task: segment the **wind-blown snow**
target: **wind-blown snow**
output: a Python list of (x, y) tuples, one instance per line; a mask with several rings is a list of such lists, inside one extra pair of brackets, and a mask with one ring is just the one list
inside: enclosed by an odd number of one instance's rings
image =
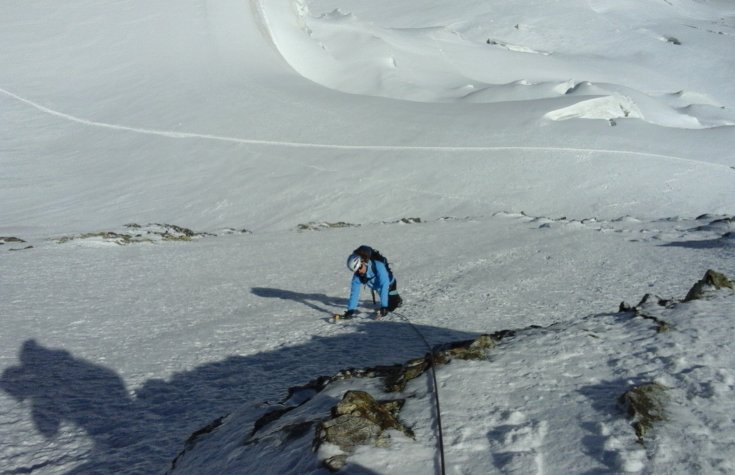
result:
[[(729, 41), (698, 41), (703, 36), (732, 34), (731, 27), (719, 16), (718, 7), (695, 2), (668, 4), (649, 2), (631, 8), (631, 4), (610, 6), (608, 2), (571, 1), (544, 7), (540, 2), (526, 2), (522, 5), (498, 1), (464, 1), (460, 8), (428, 8), (429, 13), (419, 14), (411, 3), (396, 7), (389, 2), (348, 2), (300, 1), (267, 3), (266, 18), (272, 18), (272, 36), (282, 55), (298, 72), (320, 84), (347, 92), (429, 102), (443, 101), (502, 102), (544, 98), (557, 99), (570, 94), (577, 100), (575, 117), (602, 119), (631, 117), (670, 127), (698, 128), (735, 124), (735, 116), (703, 92), (733, 97), (726, 68), (712, 75), (701, 74), (710, 64), (730, 61)], [(684, 91), (704, 96), (682, 108), (669, 104), (664, 94)], [(562, 87), (570, 81), (599, 83), (594, 92)], [(547, 116), (554, 121), (569, 117), (570, 113), (552, 110)], [(698, 117), (689, 106), (702, 106), (703, 117)], [(620, 88), (628, 89), (633, 97), (618, 97)], [(718, 118), (706, 117), (706, 110), (716, 113)], [(728, 31), (711, 31), (714, 24)], [(604, 96), (600, 99), (586, 99), (592, 94)], [(538, 16), (528, 17), (528, 10), (535, 10)]]
[[(403, 312), (434, 344), (506, 329), (525, 329), (493, 351), (487, 362), (446, 365), (439, 373), (449, 473), (731, 472), (732, 448), (731, 293), (658, 311), (675, 329), (657, 336), (646, 321), (615, 313), (621, 300), (635, 304), (646, 292), (679, 299), (709, 267), (735, 277), (732, 218), (735, 213), (734, 9), (728, 2), (683, 0), (631, 2), (419, 2), (172, 0), (153, 2), (10, 0), (0, 6), (0, 315), (0, 465), (5, 473), (162, 473), (196, 430), (229, 413), (224, 425), (179, 461), (179, 473), (298, 473), (321, 470), (308, 450), (285, 454), (273, 445), (240, 445), (269, 404), (284, 398), (287, 388), (345, 368), (402, 362), (427, 350), (402, 319), (328, 325), (325, 317), (344, 308), (349, 285), (343, 258), (359, 244), (372, 244), (390, 258), (406, 303)], [(369, 473), (416, 473), (436, 466), (432, 393), (426, 380), (416, 380), (403, 417), (415, 420), (417, 441), (396, 439), (393, 449), (363, 448), (349, 462)], [(670, 387), (673, 416), (642, 446), (614, 399), (644, 379)], [(172, 224), (201, 233), (181, 240)], [(337, 398), (346, 387), (335, 385), (325, 397)]]

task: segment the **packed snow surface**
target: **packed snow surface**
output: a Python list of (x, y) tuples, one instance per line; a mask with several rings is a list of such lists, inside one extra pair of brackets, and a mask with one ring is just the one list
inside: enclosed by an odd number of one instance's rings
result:
[[(735, 277), (735, 55), (735, 6), (726, 0), (538, 1), (170, 0), (154, 2), (101, 0), (5, 0), (0, 7), (0, 473), (7, 474), (165, 473), (180, 452), (173, 473), (323, 473), (320, 460), (331, 448), (311, 452), (312, 433), (284, 442), (272, 426), (251, 442), (253, 423), (297, 386), (344, 369), (399, 363), (424, 355), (430, 345), (514, 329), (483, 361), (455, 361), (437, 369), (437, 389), (426, 375), (407, 386), (401, 417), (415, 432), (415, 440), (396, 433), (389, 448), (363, 447), (348, 457), (348, 473), (406, 474), (438, 473), (436, 393), (440, 395), (447, 473), (730, 473), (735, 471), (733, 295), (727, 288), (692, 302), (679, 302), (708, 268)], [(360, 243), (378, 247), (390, 260), (406, 305), (383, 321), (372, 321), (370, 296), (362, 295), (363, 318), (337, 325), (326, 322), (332, 313), (344, 311), (350, 279), (343, 260)], [(668, 415), (641, 442), (617, 400), (626, 391), (645, 382), (666, 387)], [(333, 383), (280, 423), (320, 420), (348, 388), (375, 389), (375, 380)], [(643, 304), (644, 314), (668, 323), (669, 332), (657, 332), (653, 320), (618, 311), (621, 300), (634, 305), (649, 292), (673, 304)], [(189, 436), (221, 417), (221, 426), (188, 445)]]

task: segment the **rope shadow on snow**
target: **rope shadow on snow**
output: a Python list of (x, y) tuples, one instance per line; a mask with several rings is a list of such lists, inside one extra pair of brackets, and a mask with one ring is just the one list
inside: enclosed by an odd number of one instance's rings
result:
[[(252, 287), (251, 292), (255, 295), (264, 298), (274, 298), (299, 302), (314, 310), (331, 315), (332, 311), (329, 308), (346, 306), (347, 299), (343, 298), (331, 297), (324, 294), (312, 293), (301, 293), (287, 290), (261, 287)], [(326, 306), (327, 308), (320, 306), (319, 304)]]
[[(237, 410), (248, 412), (253, 421), (264, 413), (263, 401), (283, 400), (289, 387), (302, 385), (319, 376), (332, 375), (345, 368), (360, 368), (399, 363), (425, 354), (426, 346), (405, 322), (355, 322), (348, 324), (355, 327), (353, 332), (331, 336), (316, 336), (304, 343), (248, 356), (235, 355), (182, 372), (173, 374), (168, 380), (150, 379), (132, 393), (118, 374), (110, 368), (76, 357), (66, 350), (46, 347), (34, 340), (23, 342), (19, 352), (19, 365), (5, 369), (0, 378), (0, 389), (16, 400), (27, 404), (36, 430), (51, 443), (62, 433), (62, 427), (71, 425), (83, 429), (94, 444), (88, 454), (79, 456), (81, 465), (66, 474), (109, 473), (162, 473), (184, 446), (184, 441), (194, 432), (217, 418)], [(476, 334), (416, 325), (429, 341), (437, 343), (475, 338)], [(29, 467), (5, 467), (12, 473), (26, 473)], [(64, 464), (70, 464), (69, 457), (64, 457)]]

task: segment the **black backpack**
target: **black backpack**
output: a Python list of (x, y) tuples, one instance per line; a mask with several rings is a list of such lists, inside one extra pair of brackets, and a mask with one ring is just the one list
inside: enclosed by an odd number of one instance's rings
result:
[(382, 255), (377, 249), (374, 249), (366, 245), (363, 245), (353, 251), (353, 254), (355, 254), (367, 261), (378, 261), (382, 262), (385, 266), (389, 275), (389, 280), (392, 281), (393, 279), (393, 274), (388, 262), (387, 258)]

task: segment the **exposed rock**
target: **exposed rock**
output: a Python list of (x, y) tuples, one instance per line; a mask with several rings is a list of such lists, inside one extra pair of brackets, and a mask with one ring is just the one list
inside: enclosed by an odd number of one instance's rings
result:
[(197, 237), (211, 237), (215, 235), (204, 232), (195, 232), (190, 229), (175, 225), (154, 223), (147, 226), (147, 233), (161, 236), (165, 240), (189, 241)]
[(422, 223), (422, 222), (421, 218), (416, 217), (414, 218), (400, 218), (402, 219), (396, 221), (384, 222), (386, 224), (418, 224)]
[(221, 426), (226, 416), (224, 416), (216, 419), (204, 427), (192, 433), (185, 443), (187, 449), (193, 447), (197, 442), (202, 435), (208, 434), (212, 432), (220, 426)]
[[(433, 367), (449, 363), (453, 359), (485, 359), (488, 351), (496, 346), (498, 341), (515, 334), (513, 329), (480, 336), (474, 339), (436, 346), (424, 356), (400, 364), (360, 369), (345, 369), (332, 376), (321, 376), (302, 386), (289, 388), (287, 399), (271, 409), (256, 422), (247, 445), (270, 440), (277, 448), (282, 442), (298, 439), (301, 450), (312, 441), (314, 450), (321, 448), (322, 465), (333, 472), (347, 468), (349, 456), (359, 445), (390, 446), (390, 433), (397, 437), (395, 430), (413, 438), (413, 432), (398, 419), (406, 399), (380, 400), (379, 389), (370, 394), (364, 391), (347, 391), (327, 416), (326, 412), (340, 392), (342, 386), (338, 386), (321, 397), (314, 397), (333, 382), (358, 378), (382, 378), (385, 392), (404, 392), (408, 382), (419, 377)], [(658, 383), (646, 383), (631, 388), (617, 398), (619, 403), (629, 417), (637, 438), (642, 444), (656, 424), (667, 419), (668, 388)], [(681, 300), (667, 299), (654, 294), (646, 294), (635, 307), (624, 302), (620, 303), (620, 312), (633, 312), (631, 316), (654, 320), (659, 332), (668, 330), (668, 323), (653, 315), (665, 315), (660, 309), (680, 305)], [(733, 288), (733, 284), (726, 276), (710, 270), (698, 284), (705, 288)], [(194, 433), (187, 443), (187, 450), (206, 430)], [(313, 407), (306, 406), (306, 410), (290, 411), (313, 399), (315, 403)], [(358, 384), (358, 386), (376, 388), (375, 383)], [(542, 327), (531, 326), (519, 331)]]
[(214, 431), (221, 426), (226, 416), (223, 416), (213, 421), (204, 427), (192, 433), (186, 441), (184, 450), (177, 455), (177, 456), (172, 462), (169, 472), (174, 470), (178, 461), (186, 452), (191, 450), (197, 443), (201, 437)]
[[(0, 245), (3, 245), (7, 243), (26, 243), (26, 241), (22, 239), (15, 237), (0, 237)], [(34, 247), (31, 245), (27, 245), (27, 246), (20, 248), (10, 248), (7, 250), (12, 251), (19, 251), (24, 250), (31, 249)]]
[(342, 469), (347, 463), (348, 454), (340, 454), (328, 458), (323, 461), (323, 465), (332, 472), (336, 472)]
[[(316, 231), (337, 228), (359, 227), (361, 225), (357, 224), (339, 221), (340, 222), (310, 222), (297, 225), (297, 231)], [(410, 217), (408, 218), (404, 218), (394, 221), (383, 221), (383, 224), (417, 224), (422, 223), (421, 218), (415, 217)]]
[(26, 241), (16, 237), (0, 237), (0, 244), (11, 243), (25, 243)]
[(281, 431), (285, 436), (284, 441), (288, 442), (299, 438), (309, 432), (313, 432), (313, 428), (317, 421), (304, 421), (286, 426), (281, 429)]
[(24, 250), (33, 249), (33, 246), (29, 245), (22, 248), (13, 248), (7, 249), (10, 251), (20, 251)]
[(708, 291), (722, 289), (726, 288), (733, 289), (733, 283), (725, 275), (710, 269), (705, 274), (702, 280), (698, 281), (690, 290), (684, 300), (684, 302), (703, 298)]
[(252, 231), (249, 230), (245, 228), (240, 229), (230, 228), (226, 228), (219, 231), (218, 230), (219, 233), (224, 235), (241, 234), (252, 234)]
[[(461, 342), (452, 343), (445, 347), (440, 349), (438, 356), (448, 359), (476, 360), (483, 359), (486, 354), (486, 350), (496, 347), (496, 341), (501, 339), (499, 332), (495, 335), (484, 334), (473, 340), (469, 340)], [(503, 332), (501, 336), (508, 336), (509, 332)]]
[[(413, 438), (413, 433), (397, 420), (397, 413), (404, 404), (404, 400), (377, 401), (368, 393), (364, 391), (347, 391), (342, 399), (332, 410), (331, 418), (321, 423), (316, 435), (315, 444), (317, 448), (324, 443), (330, 443), (349, 453), (357, 446), (371, 444), (378, 447), (388, 447), (390, 443), (390, 436), (385, 432), (392, 428)], [(327, 464), (335, 465), (335, 459), (331, 461)], [(336, 462), (341, 463), (341, 459)]]
[(625, 302), (621, 302), (619, 306), (619, 312), (632, 312), (635, 316), (653, 321), (656, 325), (656, 329), (657, 333), (666, 332), (670, 330), (670, 325), (665, 321), (655, 316), (644, 313), (641, 307), (654, 305), (662, 307), (669, 308), (677, 303), (672, 299), (665, 299), (650, 293), (645, 295), (635, 307)]
[[(315, 394), (319, 392), (331, 382), (340, 378), (321, 376), (302, 386), (292, 387), (288, 389), (288, 395), (283, 401), (279, 402), (259, 418), (255, 421), (252, 432), (248, 438), (244, 443), (248, 444), (259, 442), (258, 434), (262, 429), (273, 422), (278, 420), (292, 410), (309, 401)], [(345, 380), (350, 378), (341, 378)], [(285, 428), (280, 430), (287, 430)]]
[(619, 402), (626, 411), (628, 416), (633, 419), (633, 427), (640, 442), (645, 436), (653, 427), (654, 423), (666, 420), (666, 413), (665, 408), (667, 401), (666, 387), (656, 383), (648, 383), (633, 388), (627, 391), (619, 398)]
[(697, 218), (697, 220), (701, 220), (702, 217), (705, 216), (709, 217), (709, 223), (695, 227), (692, 231), (717, 232), (727, 232), (733, 229), (735, 223), (735, 219), (731, 217), (725, 217), (715, 218), (709, 215), (704, 215)]
[(636, 308), (642, 307), (644, 305), (653, 302), (657, 305), (663, 307), (668, 307), (675, 303), (673, 299), (665, 299), (653, 294), (647, 293), (641, 300), (637, 305)]
[(359, 225), (343, 222), (335, 222), (331, 223), (327, 222), (308, 222), (310, 223), (300, 224), (297, 226), (297, 230), (302, 231), (316, 231), (326, 229), (336, 228), (359, 227)]
[(431, 354), (427, 356), (409, 361), (403, 365), (396, 367), (394, 371), (385, 375), (384, 379), (386, 392), (400, 392), (404, 390), (407, 383), (423, 374), (426, 370), (430, 368), (432, 363), (432, 359)]
[(190, 229), (175, 225), (154, 223), (143, 226), (133, 223), (124, 225), (125, 230), (120, 232), (112, 231), (102, 231), (62, 237), (57, 239), (56, 242), (61, 244), (77, 240), (93, 240), (120, 245), (126, 245), (140, 243), (152, 243), (166, 241), (190, 241), (197, 238), (214, 236), (213, 234), (202, 232), (195, 232)]
[(259, 418), (254, 424), (253, 430), (251, 434), (251, 437), (258, 431), (265, 426), (274, 421), (280, 418), (285, 414), (299, 406), (289, 406), (285, 407), (279, 407), (271, 410)]
[(330, 456), (321, 463), (330, 470), (337, 471), (346, 465), (349, 453), (358, 445), (367, 444), (383, 447), (389, 445), (390, 437), (386, 431), (392, 429), (413, 437), (412, 431), (399, 422), (398, 415), (404, 403), (405, 399), (377, 400), (365, 391), (348, 391), (333, 409), (329, 419), (304, 421), (280, 427), (275, 424), (294, 409), (309, 401), (332, 382), (357, 378), (383, 378), (385, 392), (402, 392), (409, 381), (420, 376), (434, 365), (447, 364), (453, 359), (484, 359), (487, 350), (495, 346), (503, 337), (513, 335), (514, 331), (508, 330), (480, 336), (474, 339), (437, 346), (425, 356), (400, 364), (362, 369), (345, 369), (330, 377), (322, 376), (311, 381), (303, 386), (289, 388), (287, 398), (256, 421), (252, 432), (245, 444), (257, 443), (262, 440), (276, 438), (282, 441), (301, 436), (316, 424), (317, 428), (314, 443), (315, 450), (324, 443), (331, 443), (348, 453)]
[(98, 232), (94, 233), (89, 233), (73, 236), (65, 236), (57, 239), (57, 243), (62, 244), (75, 240), (84, 240), (97, 238), (101, 240), (113, 242), (120, 245), (130, 244), (132, 242), (141, 242), (144, 240), (138, 240), (134, 237), (126, 234), (121, 234), (114, 232)]
[[(661, 333), (670, 330), (670, 325), (666, 322), (657, 317), (643, 312), (642, 308), (646, 306), (650, 309), (651, 305), (669, 308), (682, 301), (671, 299), (665, 299), (650, 293), (645, 295), (637, 305), (633, 306), (625, 302), (621, 302), (619, 306), (619, 312), (633, 312), (635, 316), (655, 321), (657, 332)], [(695, 284), (688, 293), (683, 302), (704, 298), (708, 291), (724, 289), (727, 288), (734, 289), (733, 282), (729, 280), (726, 276), (713, 270), (708, 270), (702, 279)]]
[[(351, 368), (342, 370), (332, 376), (321, 376), (302, 386), (289, 388), (286, 399), (277, 404), (283, 407), (296, 407), (332, 382), (357, 378), (383, 378), (386, 392), (399, 392), (403, 390), (407, 382), (418, 377), (431, 367), (432, 361), (436, 364), (445, 364), (454, 359), (470, 360), (484, 358), (486, 350), (493, 348), (502, 338), (513, 335), (515, 331), (509, 330), (497, 332), (491, 335), (482, 335), (475, 339), (451, 343), (437, 346), (433, 352), (422, 357), (411, 360), (403, 364), (387, 365), (359, 369)], [(268, 411), (262, 418), (264, 421), (256, 422), (257, 428), (254, 433), (261, 427), (278, 418), (273, 415), (282, 409)]]
[[(417, 378), (433, 365), (448, 364), (452, 359), (475, 360), (484, 358), (487, 350), (492, 348), (496, 345), (496, 341), (502, 338), (499, 333), (495, 335), (482, 335), (475, 339), (452, 343), (435, 348), (433, 352), (422, 358), (412, 360), (398, 367), (394, 367), (392, 371), (385, 376), (385, 391), (390, 392), (401, 392), (410, 380)], [(509, 333), (502, 333), (503, 337)]]
[[(261, 429), (259, 427), (254, 429), (253, 433), (242, 442), (243, 445), (257, 444), (266, 440), (280, 444), (290, 442), (299, 438), (310, 432), (314, 433), (314, 427), (321, 421), (318, 419), (302, 420), (291, 424), (283, 425), (275, 430), (267, 432), (263, 435), (255, 436), (256, 431)], [(292, 407), (283, 411), (279, 411), (276, 415), (272, 412), (267, 414), (272, 415), (272, 420), (264, 421), (262, 417), (260, 420), (264, 426), (278, 419), (294, 408)]]

